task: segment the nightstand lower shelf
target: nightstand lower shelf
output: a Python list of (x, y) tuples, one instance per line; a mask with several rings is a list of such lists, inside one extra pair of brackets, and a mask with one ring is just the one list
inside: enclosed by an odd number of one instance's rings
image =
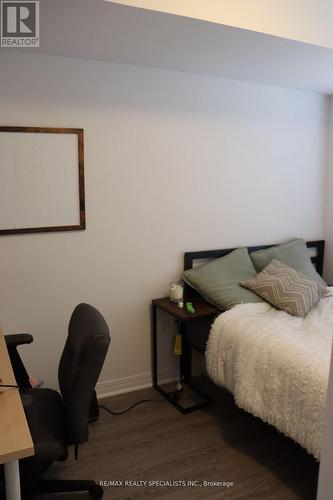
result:
[(157, 385), (153, 387), (171, 404), (180, 412), (183, 414), (186, 414), (199, 409), (203, 408), (212, 403), (212, 400), (209, 398), (191, 382), (182, 382), (183, 389), (180, 391), (175, 390), (176, 382), (172, 383), (166, 384), (161, 385), (163, 386)]

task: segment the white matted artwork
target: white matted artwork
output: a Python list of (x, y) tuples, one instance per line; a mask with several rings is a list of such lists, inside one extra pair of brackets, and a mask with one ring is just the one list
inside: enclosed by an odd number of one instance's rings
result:
[(0, 234), (13, 234), (33, 232), (75, 230), (85, 229), (84, 184), (83, 145), (83, 129), (27, 127), (0, 127), (0, 184), (2, 188), (0, 199)]

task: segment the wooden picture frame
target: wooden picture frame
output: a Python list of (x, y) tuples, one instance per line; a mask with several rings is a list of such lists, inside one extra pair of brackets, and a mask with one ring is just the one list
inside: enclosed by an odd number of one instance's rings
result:
[(75, 128), (67, 128), (0, 126), (0, 182), (3, 192), (0, 196), (0, 235), (82, 230), (86, 229), (84, 173), (84, 140), (83, 129)]

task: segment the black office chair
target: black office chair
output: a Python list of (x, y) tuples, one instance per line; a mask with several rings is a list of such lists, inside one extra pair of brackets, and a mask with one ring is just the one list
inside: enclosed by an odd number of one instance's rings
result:
[(92, 499), (100, 499), (103, 494), (103, 489), (93, 481), (75, 480), (60, 480), (42, 479), (44, 474), (54, 461), (67, 459), (69, 445), (75, 445), (75, 457), (78, 458), (78, 446), (88, 440), (91, 405), (95, 405), (95, 387), (107, 353), (110, 342), (110, 337), (108, 327), (104, 319), (97, 309), (87, 304), (79, 304), (74, 310), (70, 320), (67, 340), (59, 363), (58, 376), (61, 396), (57, 391), (45, 388), (32, 388), (26, 371), (17, 351), (17, 346), (24, 343), (31, 343), (33, 339), (29, 334), (9, 335), (5, 337), (16, 377), (35, 449), (35, 456), (20, 460), (20, 471), (23, 495), (30, 499), (34, 494), (88, 491)]

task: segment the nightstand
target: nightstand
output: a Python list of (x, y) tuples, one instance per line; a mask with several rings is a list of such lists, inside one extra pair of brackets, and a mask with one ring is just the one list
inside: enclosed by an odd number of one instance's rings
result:
[[(191, 377), (191, 346), (188, 342), (185, 333), (186, 326), (191, 322), (205, 318), (213, 318), (221, 312), (219, 310), (200, 298), (196, 298), (191, 301), (196, 312), (192, 314), (188, 313), (185, 307), (179, 308), (177, 303), (171, 302), (168, 297), (152, 300), (152, 361), (153, 387), (175, 407), (179, 411), (184, 414), (203, 407), (212, 402), (205, 394), (192, 384)], [(201, 401), (190, 405), (183, 404), (181, 395), (182, 391), (175, 390), (171, 391), (165, 390), (158, 382), (158, 335), (157, 318), (158, 310), (162, 310), (174, 318), (182, 341), (182, 353), (179, 357), (179, 379), (182, 385), (196, 394), (200, 397)]]

